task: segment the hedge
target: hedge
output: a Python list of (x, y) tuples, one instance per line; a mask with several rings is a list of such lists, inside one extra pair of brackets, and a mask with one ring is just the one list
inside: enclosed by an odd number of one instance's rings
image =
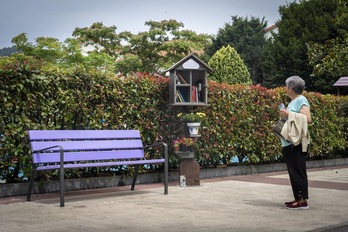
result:
[[(178, 168), (179, 160), (172, 151), (172, 141), (185, 130), (185, 126), (180, 122), (177, 116), (180, 112), (188, 109), (168, 105), (169, 93), (168, 78), (144, 73), (137, 73), (127, 76), (108, 76), (97, 70), (89, 71), (80, 68), (72, 69), (44, 68), (38, 61), (28, 57), (18, 56), (0, 60), (0, 178), (12, 182), (26, 181), (31, 169), (31, 157), (27, 133), (28, 129), (140, 129), (145, 145), (162, 138), (170, 147), (170, 168), (174, 169)], [(201, 167), (215, 167), (219, 165), (238, 165), (282, 162), (280, 142), (270, 131), (271, 126), (278, 118), (278, 106), (281, 102), (288, 103), (284, 88), (268, 89), (261, 86), (250, 86), (219, 84), (209, 80), (209, 106), (194, 108), (188, 110), (205, 113), (207, 118), (196, 145), (195, 156)], [(348, 157), (347, 130), (347, 118), (338, 115), (337, 110), (341, 103), (348, 100), (348, 98), (309, 92), (304, 93), (310, 102), (313, 121), (309, 128), (311, 136), (311, 151), (308, 159), (326, 159)], [(74, 170), (67, 172), (67, 178), (83, 176), (126, 174), (131, 171), (123, 167), (114, 168)], [(57, 177), (57, 172), (51, 172), (37, 177), (41, 179), (53, 179)], [(162, 166), (150, 166), (146, 171), (155, 171)], [(157, 155), (156, 151), (146, 155)]]

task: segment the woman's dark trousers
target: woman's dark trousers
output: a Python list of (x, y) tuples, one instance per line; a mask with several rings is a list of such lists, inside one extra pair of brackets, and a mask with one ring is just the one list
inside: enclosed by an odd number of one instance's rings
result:
[(290, 145), (282, 148), (282, 152), (286, 162), (289, 175), (293, 193), (295, 200), (308, 199), (308, 182), (306, 168), (306, 158), (307, 152), (302, 152), (302, 146), (300, 143), (298, 146)]

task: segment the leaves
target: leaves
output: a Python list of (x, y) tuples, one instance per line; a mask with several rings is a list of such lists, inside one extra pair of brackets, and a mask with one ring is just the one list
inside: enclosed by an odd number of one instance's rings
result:
[(88, 27), (74, 29), (73, 36), (86, 47), (92, 46), (94, 54), (107, 54), (115, 60), (117, 71), (126, 74), (137, 71), (139, 72), (158, 73), (164, 68), (168, 68), (188, 54), (195, 52), (201, 54), (203, 50), (211, 44), (211, 36), (203, 34), (198, 34), (189, 30), (181, 30), (184, 24), (175, 20), (164, 20), (160, 21), (147, 21), (144, 25), (149, 26), (149, 30), (135, 34), (128, 32), (121, 32), (117, 34), (115, 26), (106, 27), (101, 23), (95, 23)]
[(261, 50), (266, 41), (264, 34), (264, 30), (266, 27), (266, 23), (263, 17), (262, 19), (253, 17), (249, 18), (248, 17), (244, 18), (236, 16), (232, 16), (231, 24), (225, 23), (224, 27), (219, 29), (217, 34), (212, 41), (212, 45), (205, 51), (212, 57), (221, 47), (229, 45), (236, 49), (236, 50), (243, 60), (248, 68), (253, 83), (255, 84), (262, 83), (262, 79), (261, 62), (263, 62), (260, 57)]
[[(3, 171), (1, 175), (6, 176), (9, 182), (23, 181), (29, 176), (31, 165), (31, 157), (27, 134), (27, 129), (140, 129), (144, 144), (151, 144), (160, 138), (170, 146), (175, 138), (185, 134), (185, 128), (177, 116), (182, 110), (178, 108), (168, 106), (169, 79), (146, 73), (134, 73), (126, 77), (122, 75), (116, 76), (106, 73), (102, 74), (93, 70), (69, 68), (59, 69), (53, 65), (51, 71), (45, 69), (31, 56), (17, 55), (0, 59), (0, 144), (0, 167)], [(277, 105), (288, 102), (284, 88), (268, 89), (259, 85), (253, 86), (222, 84), (209, 80), (209, 105), (191, 111), (205, 115), (204, 126), (200, 128), (201, 137), (195, 143), (195, 155), (201, 166), (216, 166), (222, 164), (233, 165), (237, 157), (240, 162), (248, 164), (278, 162), (282, 160), (280, 142), (270, 131), (271, 125), (279, 118)], [(347, 119), (338, 112), (339, 106), (343, 113), (348, 98), (304, 92), (311, 105), (313, 122), (310, 126), (311, 140), (311, 159), (347, 157)], [(179, 161), (174, 154), (170, 154), (170, 167), (174, 169), (178, 167)], [(85, 171), (78, 170), (69, 172), (69, 178), (80, 176)], [(154, 150), (147, 154), (155, 157), (160, 154)], [(18, 175), (22, 171), (25, 175), (19, 179)], [(55, 178), (56, 173), (51, 173), (49, 178)], [(89, 175), (97, 175), (92, 170)], [(154, 168), (163, 168), (159, 165)]]
[(250, 75), (247, 68), (239, 55), (234, 48), (229, 45), (224, 46), (213, 55), (208, 64), (215, 71), (211, 75), (211, 79), (220, 82), (218, 83), (237, 84), (241, 84), (250, 85), (251, 83)]
[[(268, 87), (282, 86), (287, 77), (294, 75), (300, 75), (306, 82), (307, 91), (318, 91), (324, 93), (333, 93), (332, 85), (340, 72), (345, 70), (344, 65), (338, 62), (348, 63), (346, 58), (341, 56), (346, 53), (345, 44), (342, 40), (348, 28), (346, 17), (347, 10), (342, 1), (312, 0), (306, 1), (293, 2), (279, 8), (279, 12), (282, 18), (277, 24), (278, 28), (278, 33), (274, 35), (273, 39), (268, 41), (262, 56), (263, 62), (264, 85)], [(334, 40), (335, 47), (331, 46)], [(343, 51), (338, 51), (341, 47)], [(342, 6), (340, 7), (340, 1)]]

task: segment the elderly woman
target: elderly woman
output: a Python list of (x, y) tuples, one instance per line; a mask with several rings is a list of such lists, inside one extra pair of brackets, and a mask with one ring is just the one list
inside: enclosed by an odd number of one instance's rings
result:
[[(294, 143), (290, 138), (290, 141), (281, 138), (282, 149), (282, 153), (285, 158), (289, 175), (294, 198), (294, 200), (284, 203), (288, 209), (309, 209), (309, 206), (307, 202), (308, 196), (308, 184), (306, 168), (306, 159), (308, 144), (302, 144), (305, 140), (300, 140), (301, 142)], [(286, 94), (291, 100), (287, 107), (280, 109), (280, 117), (288, 119), (299, 118), (305, 118), (303, 125), (297, 125), (304, 128), (307, 132), (307, 126), (311, 121), (310, 105), (307, 99), (302, 94), (305, 87), (305, 81), (298, 76), (291, 76), (286, 81)], [(294, 120), (295, 124), (296, 120)]]

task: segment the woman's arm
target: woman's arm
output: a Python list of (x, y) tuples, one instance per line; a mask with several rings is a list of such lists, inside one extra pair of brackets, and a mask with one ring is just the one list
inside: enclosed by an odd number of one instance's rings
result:
[(303, 105), (300, 110), (300, 114), (301, 113), (307, 116), (307, 122), (309, 125), (312, 121), (310, 110), (308, 106), (304, 105)]
[[(312, 121), (310, 110), (308, 106), (304, 105), (303, 105), (300, 110), (299, 113), (303, 114), (307, 116), (307, 122), (309, 125)], [(282, 118), (286, 118), (287, 120), (289, 113), (289, 111), (285, 109), (284, 110), (280, 110), (280, 117)]]

